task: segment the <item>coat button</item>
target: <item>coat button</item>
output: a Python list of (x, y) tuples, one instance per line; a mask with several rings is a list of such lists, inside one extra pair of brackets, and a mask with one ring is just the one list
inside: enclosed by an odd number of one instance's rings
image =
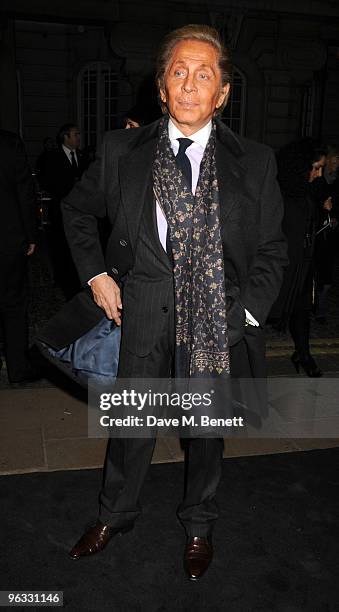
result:
[(119, 242), (121, 246), (126, 247), (127, 245), (127, 241), (123, 239), (122, 238)]
[(163, 313), (167, 313), (168, 311), (168, 307), (167, 306), (163, 306), (161, 309)]
[(114, 272), (112, 273), (117, 275), (118, 273), (118, 269), (117, 269), (114, 267), (112, 267), (111, 271)]

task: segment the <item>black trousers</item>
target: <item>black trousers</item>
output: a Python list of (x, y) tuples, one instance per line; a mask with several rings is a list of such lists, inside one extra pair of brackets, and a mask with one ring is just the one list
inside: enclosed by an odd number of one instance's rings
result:
[(303, 267), (302, 280), (298, 295), (296, 298), (293, 310), (291, 313), (289, 323), (289, 329), (295, 345), (295, 349), (301, 357), (308, 357), (310, 350), (309, 344), (310, 330), (310, 316), (312, 304), (313, 272), (312, 262), (306, 259), (303, 263)]
[(67, 301), (70, 299), (81, 289), (81, 286), (68, 243), (65, 235), (59, 202), (54, 202), (51, 211), (51, 225), (47, 234), (47, 243), (49, 256), (53, 271), (53, 279), (56, 284), (62, 291)]
[[(110, 439), (106, 457), (103, 486), (100, 495), (100, 508), (99, 519), (105, 524), (120, 528), (134, 522), (141, 512), (139, 500), (140, 493), (154, 451), (155, 439)], [(218, 511), (215, 496), (221, 473), (221, 462), (223, 450), (223, 439), (187, 439), (186, 458), (186, 472), (184, 498), (177, 511), (177, 515), (188, 536), (197, 536), (204, 537), (210, 534), (218, 515)], [(173, 326), (164, 318), (164, 328), (150, 354), (143, 357), (130, 353), (126, 347), (122, 350), (119, 365), (119, 378), (143, 377), (148, 378), (165, 378), (171, 375), (173, 352)]]
[(17, 253), (0, 253), (0, 317), (4, 335), (5, 349), (8, 377), (11, 382), (25, 377), (29, 368), (29, 363), (27, 358), (28, 340), (27, 301), (27, 257), (25, 253), (21, 252)]

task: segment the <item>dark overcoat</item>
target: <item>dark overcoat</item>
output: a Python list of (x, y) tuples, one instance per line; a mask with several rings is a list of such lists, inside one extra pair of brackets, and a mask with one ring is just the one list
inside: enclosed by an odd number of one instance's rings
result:
[(79, 150), (76, 151), (78, 165), (76, 169), (73, 168), (62, 147), (60, 147), (55, 151), (44, 152), (37, 160), (37, 168), (39, 172), (38, 176), (40, 187), (50, 193), (58, 203), (64, 196), (71, 191), (76, 181), (80, 178), (88, 166), (87, 160)]
[(36, 191), (28, 163), (24, 145), (21, 139), (16, 134), (0, 129), (0, 210), (1, 214), (0, 233), (0, 253), (26, 253), (28, 245), (36, 242)]
[[(270, 308), (278, 293), (282, 279), (283, 267), (287, 264), (286, 243), (281, 228), (283, 206), (280, 192), (276, 179), (276, 165), (273, 153), (269, 147), (238, 137), (218, 119), (216, 157), (219, 190), (221, 233), (222, 237), (227, 301), (231, 306), (227, 316), (231, 335), (232, 367), (248, 376), (264, 376), (264, 342), (263, 327)], [(115, 131), (106, 134), (100, 154), (63, 202), (65, 230), (81, 281), (86, 286), (89, 279), (104, 271), (119, 283), (133, 266), (140, 224), (146, 199), (152, 179), (152, 165), (157, 146), (159, 121), (140, 129)], [(87, 289), (73, 299), (50, 323), (39, 337), (55, 348), (62, 348), (88, 331), (104, 317), (103, 311), (95, 305)], [(135, 308), (136, 332), (146, 324), (148, 331), (145, 341), (150, 352), (156, 339), (157, 322), (163, 314), (150, 310), (149, 304), (144, 304), (142, 292)], [(105, 255), (101, 247), (97, 227), (97, 218), (109, 217), (112, 228)], [(259, 321), (260, 327), (245, 327), (244, 307)], [(129, 350), (133, 352), (137, 343), (129, 333)]]

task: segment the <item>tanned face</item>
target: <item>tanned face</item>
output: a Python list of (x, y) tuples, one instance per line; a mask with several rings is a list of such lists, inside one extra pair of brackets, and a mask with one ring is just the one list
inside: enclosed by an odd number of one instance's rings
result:
[(218, 63), (218, 51), (209, 43), (193, 40), (187, 40), (179, 43), (175, 46), (164, 76), (164, 85), (160, 89), (160, 95), (162, 102), (166, 104), (170, 116), (173, 122), (186, 137), (193, 134), (207, 124), (213, 116), (216, 109), (222, 105), (229, 92), (230, 84), (222, 86), (221, 73)]

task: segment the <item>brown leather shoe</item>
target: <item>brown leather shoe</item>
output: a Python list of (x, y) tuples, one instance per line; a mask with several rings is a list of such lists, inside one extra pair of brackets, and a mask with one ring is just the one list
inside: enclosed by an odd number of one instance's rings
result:
[(113, 536), (120, 535), (129, 531), (133, 528), (133, 524), (120, 528), (114, 528), (108, 525), (104, 525), (98, 519), (97, 522), (84, 533), (80, 539), (72, 549), (69, 554), (72, 559), (77, 559), (83, 556), (88, 556), (97, 553), (104, 549)]
[(213, 549), (211, 539), (204, 537), (191, 537), (187, 539), (184, 556), (184, 567), (191, 581), (197, 581), (206, 571), (213, 557)]

